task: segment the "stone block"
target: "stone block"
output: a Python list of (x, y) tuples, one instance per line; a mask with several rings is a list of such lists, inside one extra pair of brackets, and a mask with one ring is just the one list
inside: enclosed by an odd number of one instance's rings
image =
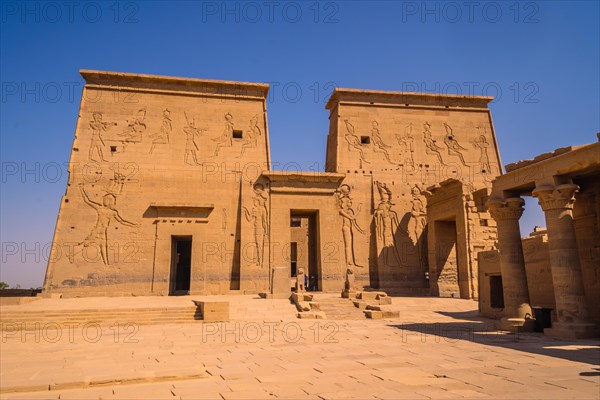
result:
[(363, 301), (357, 300), (355, 301), (353, 301), (354, 306), (360, 310), (364, 310), (367, 306), (367, 303)]
[(219, 301), (199, 301), (195, 302), (199, 307), (204, 322), (220, 322), (229, 321), (229, 302)]
[(382, 319), (383, 317), (383, 313), (382, 311), (366, 310), (364, 312), (367, 317), (367, 318), (374, 319)]

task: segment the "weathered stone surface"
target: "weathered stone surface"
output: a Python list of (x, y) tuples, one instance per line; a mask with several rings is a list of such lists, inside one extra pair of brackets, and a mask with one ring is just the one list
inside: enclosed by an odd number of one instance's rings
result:
[(86, 79), (71, 155), (69, 182), (60, 207), (54, 238), (56, 256), (49, 261), (44, 288), (45, 293), (63, 293), (65, 297), (78, 296), (265, 293), (266, 298), (288, 298), (294, 286), (297, 291), (353, 292), (371, 288), (409, 294), (428, 294), (427, 213), (425, 188), (455, 177), (471, 189), (487, 188), (489, 180), (500, 173), (497, 145), (487, 105), (491, 97), (419, 94), (346, 89), (335, 89), (326, 106), (330, 113), (325, 172), (272, 171), (266, 108), (268, 84), (192, 79), (83, 70), (81, 74)]

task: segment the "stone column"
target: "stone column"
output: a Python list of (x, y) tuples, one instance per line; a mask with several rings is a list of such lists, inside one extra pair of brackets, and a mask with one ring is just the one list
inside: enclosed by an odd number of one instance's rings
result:
[(514, 197), (503, 200), (491, 200), (488, 204), (490, 214), (497, 224), (498, 244), (500, 259), (500, 266), (502, 277), (504, 304), (504, 315), (499, 324), (500, 329), (513, 331), (517, 330), (533, 330), (532, 312), (530, 304), (520, 231), (519, 220), (523, 213), (524, 200), (519, 197)]
[(537, 186), (532, 195), (537, 198), (544, 212), (547, 226), (549, 254), (549, 258), (555, 297), (556, 311), (558, 322), (553, 324), (552, 329), (546, 329), (544, 333), (551, 336), (571, 338), (588, 338), (593, 337), (598, 333), (594, 324), (589, 323), (589, 317), (585, 295), (572, 211), (576, 193), (580, 187), (572, 183), (559, 185), (555, 187), (547, 185)]

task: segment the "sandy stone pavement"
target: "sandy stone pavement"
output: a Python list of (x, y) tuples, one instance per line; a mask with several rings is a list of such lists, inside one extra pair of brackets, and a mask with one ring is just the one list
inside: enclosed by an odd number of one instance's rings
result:
[[(258, 399), (277, 398), (300, 399), (441, 399), (452, 398), (489, 399), (598, 399), (600, 395), (600, 342), (593, 340), (568, 341), (546, 338), (539, 334), (512, 334), (496, 332), (493, 321), (477, 317), (477, 302), (466, 300), (431, 298), (393, 298), (393, 306), (401, 312), (398, 320), (302, 320), (294, 318), (293, 308), (285, 301), (254, 300), (246, 295), (232, 300), (232, 320), (226, 323), (196, 323), (150, 325), (120, 324), (103, 328), (63, 325), (42, 328), (38, 331), (2, 332), (0, 370), (1, 399)], [(269, 304), (270, 313), (260, 313), (261, 304)]]

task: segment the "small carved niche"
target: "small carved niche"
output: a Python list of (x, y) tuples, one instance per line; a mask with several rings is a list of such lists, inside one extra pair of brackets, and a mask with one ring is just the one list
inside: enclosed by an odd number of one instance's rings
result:
[(113, 153), (117, 152), (117, 146), (110, 146), (110, 152)]
[(370, 137), (368, 136), (361, 136), (361, 144), (366, 145), (366, 144), (370, 144)]
[(233, 130), (232, 133), (232, 137), (235, 139), (242, 139), (243, 137), (243, 131), (241, 130)]

